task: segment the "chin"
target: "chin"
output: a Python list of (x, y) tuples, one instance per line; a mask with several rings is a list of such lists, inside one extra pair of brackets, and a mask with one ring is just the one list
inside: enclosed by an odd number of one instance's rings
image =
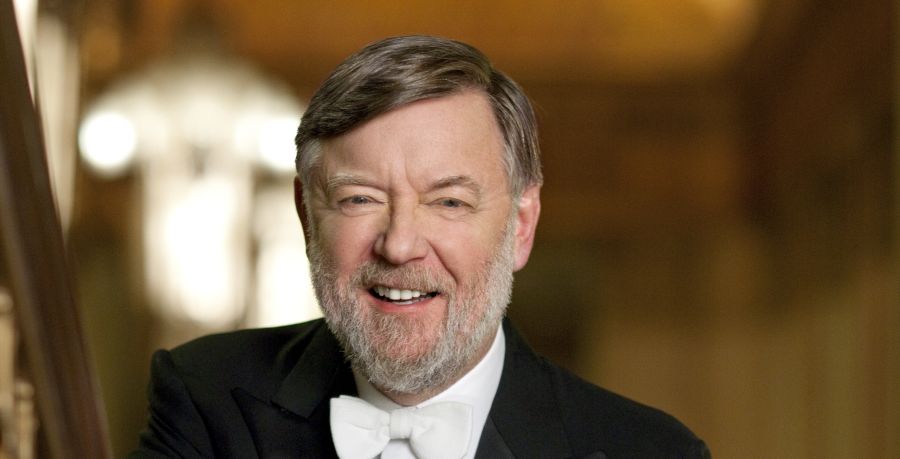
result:
[(378, 353), (386, 358), (406, 363), (413, 363), (430, 353), (436, 346), (445, 327), (443, 317), (436, 318), (425, 315), (389, 314), (378, 311), (373, 311), (373, 314), (367, 322), (370, 339)]

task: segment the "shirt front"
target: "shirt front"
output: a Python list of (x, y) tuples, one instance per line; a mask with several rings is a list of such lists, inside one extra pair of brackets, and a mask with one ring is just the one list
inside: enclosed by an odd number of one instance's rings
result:
[[(431, 398), (414, 406), (423, 407), (434, 403), (451, 401), (464, 403), (472, 407), (472, 429), (469, 447), (464, 459), (474, 458), (478, 443), (500, 381), (505, 357), (505, 337), (501, 324), (489, 350), (477, 365), (447, 389)], [(353, 373), (360, 398), (382, 410), (388, 412), (402, 407), (377, 390), (368, 380), (354, 369)], [(407, 439), (395, 439), (390, 441), (380, 456), (383, 459), (416, 459)]]

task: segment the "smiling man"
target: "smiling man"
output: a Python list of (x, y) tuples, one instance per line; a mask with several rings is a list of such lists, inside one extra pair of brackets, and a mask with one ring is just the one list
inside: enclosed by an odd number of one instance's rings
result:
[(134, 457), (268, 457), (417, 458), (708, 457), (706, 446), (674, 418), (587, 383), (535, 355), (504, 316), (511, 294), (513, 273), (527, 264), (540, 212), (541, 171), (535, 120), (529, 101), (515, 83), (493, 67), (479, 51), (463, 43), (431, 37), (399, 37), (372, 44), (340, 64), (314, 96), (297, 133), (296, 205), (305, 230), (313, 282), (325, 319), (282, 328), (244, 331), (203, 338), (154, 356), (150, 393), (150, 421)]
[(510, 295), (512, 270), (525, 265), (539, 211), (538, 183), (530, 184), (515, 204), (507, 185), (502, 159), (504, 146), (487, 97), (476, 90), (463, 90), (455, 94), (413, 102), (385, 113), (342, 135), (321, 142), (320, 149), (325, 153), (307, 179), (305, 216), (310, 232), (309, 245), (314, 285), (329, 324), (360, 374), (395, 401), (408, 405), (419, 403), (448, 387), (482, 359), (494, 339)]

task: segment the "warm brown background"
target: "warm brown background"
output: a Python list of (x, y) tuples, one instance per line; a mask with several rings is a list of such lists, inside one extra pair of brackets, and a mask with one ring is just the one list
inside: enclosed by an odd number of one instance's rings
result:
[[(84, 101), (103, 90), (115, 79), (173, 51), (189, 17), (198, 13), (218, 28), (224, 46), (291, 84), (299, 97), (306, 98), (337, 62), (366, 43), (391, 34), (428, 33), (460, 39), (481, 48), (530, 93), (539, 110), (545, 163), (544, 210), (531, 263), (517, 277), (511, 314), (536, 348), (587, 379), (675, 414), (706, 440), (719, 458), (900, 458), (900, 155), (897, 151), (895, 5), (891, 0), (750, 0), (440, 1), (428, 2), (289, 0), (81, 0), (67, 10), (81, 43)], [(70, 239), (86, 329), (97, 360), (117, 457), (132, 447), (145, 420), (144, 393), (149, 354), (166, 325), (147, 308), (141, 287), (135, 177), (104, 181), (80, 172)]]

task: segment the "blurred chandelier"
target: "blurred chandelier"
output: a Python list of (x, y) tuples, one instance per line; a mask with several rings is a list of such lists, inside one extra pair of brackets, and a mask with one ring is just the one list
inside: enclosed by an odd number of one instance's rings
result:
[(105, 178), (133, 173), (141, 184), (144, 273), (147, 293), (153, 303), (170, 319), (183, 319), (213, 328), (243, 325), (271, 325), (307, 319), (318, 314), (308, 281), (308, 270), (301, 234), (293, 208), (291, 182), (294, 175), (294, 135), (304, 108), (285, 85), (267, 77), (248, 63), (214, 51), (207, 41), (193, 40), (177, 54), (111, 86), (87, 108), (79, 129), (78, 140), (82, 158), (92, 171)]

